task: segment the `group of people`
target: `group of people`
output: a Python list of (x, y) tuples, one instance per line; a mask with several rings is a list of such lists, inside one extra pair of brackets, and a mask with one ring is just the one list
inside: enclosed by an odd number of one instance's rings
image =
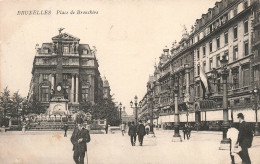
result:
[(136, 142), (136, 138), (137, 134), (138, 136), (139, 145), (142, 146), (143, 144), (143, 139), (144, 137), (147, 133), (145, 129), (145, 127), (141, 120), (140, 120), (138, 125), (135, 125), (134, 121), (133, 123), (132, 121), (130, 125), (129, 126), (128, 134), (130, 137), (131, 145), (134, 146), (135, 146)]
[[(227, 133), (227, 138), (231, 139), (230, 140), (230, 153), (232, 164), (236, 163), (235, 162), (234, 154), (238, 154), (242, 160), (242, 164), (252, 164), (248, 152), (248, 148), (250, 148), (252, 144), (253, 138), (253, 130), (249, 123), (244, 122), (244, 116), (241, 112), (236, 116), (239, 120), (239, 130), (236, 129), (232, 123)], [(73, 158), (76, 164), (83, 164), (86, 151), (87, 151), (87, 143), (90, 142), (90, 135), (88, 130), (84, 127), (82, 118), (76, 121), (76, 126), (71, 137), (71, 142), (73, 145), (73, 152), (74, 150)], [(137, 126), (134, 122), (130, 122), (128, 133), (130, 137), (131, 145), (134, 146), (136, 145), (136, 136), (138, 136), (139, 145), (142, 146), (143, 144), (143, 139), (145, 135), (149, 133), (148, 128), (149, 127), (145, 127), (141, 120), (140, 120)], [(186, 123), (183, 129), (184, 136), (184, 140), (186, 135), (188, 140), (190, 137), (191, 127), (188, 125)], [(125, 124), (121, 125), (122, 135), (124, 135), (125, 129)], [(67, 136), (66, 132), (69, 126), (65, 125), (65, 137)], [(239, 146), (241, 148), (237, 151)]]
[(191, 132), (191, 126), (187, 124), (185, 124), (185, 126), (183, 128), (183, 136), (185, 141), (185, 135), (188, 141), (189, 140)]

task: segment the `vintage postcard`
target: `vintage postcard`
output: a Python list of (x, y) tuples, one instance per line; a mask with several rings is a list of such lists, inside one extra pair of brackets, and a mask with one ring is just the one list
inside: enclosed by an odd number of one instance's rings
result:
[(82, 0), (0, 0), (0, 164), (160, 164), (260, 164), (259, 152), (260, 146), (259, 108), (260, 104), (260, 0), (104, 0), (100, 1)]

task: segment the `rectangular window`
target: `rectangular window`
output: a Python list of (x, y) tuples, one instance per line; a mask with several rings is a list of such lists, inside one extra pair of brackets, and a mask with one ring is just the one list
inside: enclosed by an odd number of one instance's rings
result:
[(197, 36), (197, 41), (201, 40), (200, 39), (200, 35)]
[(202, 68), (205, 73), (206, 67), (206, 61), (204, 61), (203, 64), (203, 68)]
[(251, 104), (251, 102), (250, 98), (245, 98), (244, 101), (245, 104)]
[(247, 34), (248, 32), (248, 21), (247, 19), (244, 23), (244, 34)]
[(230, 52), (226, 51), (224, 52), (224, 56), (226, 56), (226, 59), (229, 60), (229, 53)]
[(240, 101), (239, 99), (235, 99), (234, 101), (234, 105), (239, 105)]
[(209, 42), (210, 53), (211, 51), (212, 53), (212, 42)]
[(220, 67), (220, 55), (217, 55), (216, 61), (217, 59), (216, 63), (216, 66), (219, 67)]
[(213, 58), (210, 58), (209, 63), (209, 70), (212, 70), (213, 66)]
[(200, 52), (198, 48), (197, 50), (197, 60), (201, 59), (200, 58)]
[(233, 29), (234, 35), (234, 40), (237, 39), (237, 27), (236, 25)]
[(244, 44), (244, 54), (246, 57), (249, 53), (249, 49), (248, 42), (247, 40)]
[(68, 79), (68, 75), (66, 74), (63, 75), (63, 80), (67, 80)]
[(250, 80), (250, 75), (249, 77), (250, 74), (249, 69), (249, 65), (243, 68), (243, 86), (246, 87), (244, 86), (249, 86)]
[(200, 97), (200, 85), (198, 85), (197, 88), (197, 97)]
[(203, 46), (203, 57), (207, 56), (206, 55), (206, 48), (207, 47)]
[(233, 69), (232, 72), (233, 85), (233, 89), (235, 89), (239, 88), (239, 78), (238, 69)]
[(235, 46), (233, 52), (233, 61), (236, 61), (238, 58), (238, 46)]
[(82, 91), (82, 101), (87, 101), (88, 95), (88, 88), (83, 88)]
[(243, 5), (244, 7), (245, 10), (248, 6), (248, 1), (245, 1)]
[(219, 36), (216, 40), (217, 44), (217, 49), (221, 48), (220, 47), (220, 39)]
[(227, 31), (224, 35), (225, 40), (225, 44), (228, 44), (228, 33)]
[(197, 74), (200, 75), (200, 65), (198, 63), (197, 68)]
[(237, 8), (238, 7), (234, 8), (233, 12), (235, 17), (237, 14)]
[(47, 74), (43, 74), (43, 80), (46, 81), (48, 80), (49, 75)]

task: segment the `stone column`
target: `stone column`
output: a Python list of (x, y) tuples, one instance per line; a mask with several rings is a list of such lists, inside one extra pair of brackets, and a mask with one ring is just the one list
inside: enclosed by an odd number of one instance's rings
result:
[(54, 89), (54, 85), (55, 87), (54, 80), (54, 74), (51, 74), (51, 89), (55, 90)]
[(227, 80), (228, 74), (227, 70), (223, 70), (222, 73), (223, 90), (223, 121), (222, 125), (223, 133), (223, 137), (221, 141), (220, 148), (218, 149), (223, 150), (228, 150), (229, 148), (229, 139), (227, 137), (227, 131), (229, 127), (228, 114), (228, 99), (227, 94), (228, 96), (227, 87)]
[(189, 65), (185, 65), (186, 70), (185, 68), (186, 83), (185, 81), (186, 85), (186, 91), (185, 98), (185, 102), (189, 102), (190, 100), (189, 85), (190, 74), (189, 76), (190, 71), (188, 67), (189, 67)]
[(79, 92), (78, 94), (79, 85), (78, 74), (76, 74), (76, 89), (75, 102), (78, 103), (78, 96)]
[[(175, 99), (174, 102), (175, 108), (174, 123), (174, 134), (172, 140), (172, 142), (180, 142), (182, 141), (181, 137), (179, 133), (180, 120), (179, 116), (178, 103), (178, 92), (179, 86), (178, 88), (178, 83), (175, 82), (174, 91), (174, 95)], [(178, 77), (176, 80), (177, 82)]]
[(72, 79), (71, 86), (71, 94), (70, 101), (73, 102), (74, 102), (74, 76), (72, 73), (72, 77), (71, 81)]

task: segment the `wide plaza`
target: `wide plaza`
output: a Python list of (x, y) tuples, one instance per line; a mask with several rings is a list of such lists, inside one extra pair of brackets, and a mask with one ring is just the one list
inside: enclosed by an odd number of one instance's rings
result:
[[(222, 137), (222, 132), (204, 131), (192, 131), (190, 140), (185, 140), (182, 142), (171, 142), (172, 137), (174, 132), (171, 130), (156, 130), (156, 138), (152, 138), (144, 137), (144, 146), (131, 146), (129, 135), (122, 136), (118, 130), (113, 134), (91, 134), (91, 141), (88, 145), (88, 163), (91, 164), (169, 164), (230, 164), (229, 150), (219, 150), (220, 141)], [(24, 133), (16, 131), (17, 132), (8, 132), (0, 134), (0, 144), (2, 148), (0, 151), (0, 159), (1, 163), (10, 164), (74, 164), (73, 157), (72, 145), (70, 141), (71, 131), (68, 133), (68, 137), (63, 137), (63, 131), (34, 131)], [(260, 137), (255, 137), (253, 141), (253, 146), (249, 150), (250, 156), (253, 164), (259, 164), (260, 162), (259, 154), (260, 146)], [(236, 163), (241, 162), (239, 157), (236, 157)], [(85, 159), (85, 163), (87, 163), (87, 156)]]

